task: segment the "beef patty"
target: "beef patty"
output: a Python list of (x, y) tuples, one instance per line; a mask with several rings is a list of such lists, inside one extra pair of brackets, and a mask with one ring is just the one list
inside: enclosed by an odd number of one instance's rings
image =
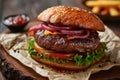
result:
[(88, 38), (82, 39), (77, 38), (79, 39), (70, 39), (70, 41), (67, 37), (67, 35), (63, 34), (53, 34), (55, 35), (51, 34), (47, 35), (44, 34), (44, 30), (40, 31), (37, 31), (34, 36), (36, 41), (38, 45), (42, 47), (47, 49), (48, 50), (52, 50), (56, 52), (72, 53), (74, 52), (75, 53), (86, 53), (84, 52), (92, 51), (96, 49), (100, 42), (100, 40), (97, 32), (96, 31), (92, 31), (91, 30), (90, 35)]

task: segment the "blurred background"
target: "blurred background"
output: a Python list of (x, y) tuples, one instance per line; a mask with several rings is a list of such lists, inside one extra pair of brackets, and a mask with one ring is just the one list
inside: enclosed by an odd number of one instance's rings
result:
[[(3, 18), (6, 16), (13, 14), (27, 13), (30, 16), (31, 20), (31, 21), (35, 21), (38, 14), (47, 8), (52, 6), (63, 5), (72, 6), (82, 8), (89, 10), (90, 10), (92, 11), (92, 7), (86, 6), (85, 3), (87, 0), (0, 0), (0, 28), (1, 26), (0, 30), (0, 33), (4, 31), (6, 28), (2, 23)], [(98, 14), (99, 17), (103, 20), (105, 25), (106, 25), (114, 31), (115, 29), (116, 31), (114, 32), (118, 35), (119, 35), (118, 33), (120, 29), (120, 16), (105, 16), (107, 15), (103, 16), (102, 14), (102, 16)], [(94, 1), (96, 0), (92, 0)], [(119, 1), (120, 1), (120, 0), (117, 0)]]

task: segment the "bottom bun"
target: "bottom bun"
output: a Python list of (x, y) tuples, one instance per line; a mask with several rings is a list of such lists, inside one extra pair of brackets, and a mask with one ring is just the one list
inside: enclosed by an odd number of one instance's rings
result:
[[(56, 68), (68, 70), (75, 70), (73, 71), (83, 70), (96, 63), (101, 61), (102, 59), (102, 57), (100, 61), (97, 61), (97, 60), (92, 63), (92, 64), (88, 66), (84, 65), (80, 66), (77, 66), (75, 62), (71, 62), (65, 63), (61, 64), (63, 63), (52, 62), (48, 60), (45, 60), (41, 58), (36, 57), (38, 56), (32, 55), (30, 56), (37, 61), (46, 65), (49, 66)], [(104, 56), (103, 55), (103, 57), (104, 57)]]

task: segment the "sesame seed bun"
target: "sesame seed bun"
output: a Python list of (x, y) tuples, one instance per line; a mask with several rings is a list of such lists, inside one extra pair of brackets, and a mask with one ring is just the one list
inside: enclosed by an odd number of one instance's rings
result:
[(55, 6), (50, 8), (49, 8), (45, 10), (41, 13), (39, 14), (37, 18), (39, 21), (48, 22), (54, 24), (59, 24), (68, 26), (73, 27), (78, 27), (82, 28), (81, 27), (83, 28), (90, 29), (98, 31), (103, 31), (105, 30), (103, 22), (95, 15), (94, 14), (83, 9), (78, 8), (74, 7), (62, 6)]

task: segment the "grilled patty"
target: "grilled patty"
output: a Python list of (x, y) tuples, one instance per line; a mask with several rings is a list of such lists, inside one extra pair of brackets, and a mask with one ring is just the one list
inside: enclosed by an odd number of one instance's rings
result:
[(95, 50), (98, 46), (100, 42), (100, 40), (97, 32), (96, 31), (92, 31), (90, 32), (90, 36), (88, 38), (82, 39), (79, 38), (75, 39), (68, 39), (67, 36), (69, 35), (61, 34), (52, 34), (46, 35), (44, 34), (44, 30), (40, 31), (37, 31), (34, 36), (36, 41), (38, 45), (46, 49), (55, 51), (56, 52), (72, 53), (84, 53), (90, 51), (88, 52)]

